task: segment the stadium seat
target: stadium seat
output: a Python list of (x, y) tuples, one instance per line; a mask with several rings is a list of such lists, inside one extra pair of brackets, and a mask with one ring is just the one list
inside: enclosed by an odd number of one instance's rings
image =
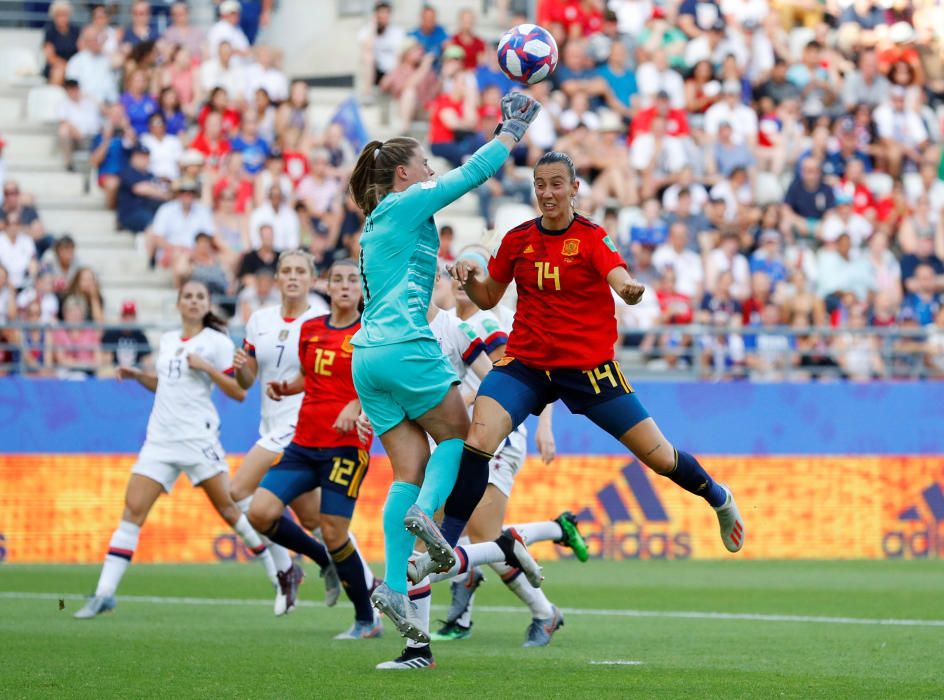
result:
[(52, 85), (44, 85), (31, 88), (27, 98), (27, 117), (29, 121), (50, 124), (58, 122), (58, 112), (59, 106), (65, 98), (65, 91), (60, 87)]
[(784, 191), (776, 175), (768, 172), (759, 172), (756, 177), (754, 192), (754, 196), (757, 203), (763, 206), (764, 205), (777, 202), (782, 200), (784, 195)]
[(866, 184), (876, 198), (881, 198), (886, 196), (891, 193), (894, 185), (893, 179), (888, 174), (875, 172), (871, 173), (866, 176)]
[(39, 74), (39, 64), (36, 53), (24, 47), (10, 46), (0, 49), (0, 82), (7, 83), (16, 83), (25, 79), (36, 78)]

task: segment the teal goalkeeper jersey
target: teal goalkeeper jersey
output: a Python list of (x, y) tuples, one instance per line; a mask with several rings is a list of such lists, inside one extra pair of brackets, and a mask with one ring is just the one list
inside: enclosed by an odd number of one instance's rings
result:
[(386, 195), (366, 220), (360, 242), (361, 248), (359, 264), (365, 306), (360, 329), (352, 340), (353, 346), (368, 347), (385, 345), (423, 338), (434, 339), (426, 318), (436, 276), (439, 238), (433, 215), (442, 208), (483, 183), (497, 172), (509, 155), (509, 149), (499, 141), (493, 140), (481, 148), (461, 167), (450, 171), (437, 179), (415, 184), (404, 191)]

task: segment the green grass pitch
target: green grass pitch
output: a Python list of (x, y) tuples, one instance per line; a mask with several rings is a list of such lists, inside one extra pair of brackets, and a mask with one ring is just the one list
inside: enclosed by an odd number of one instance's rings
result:
[[(433, 646), (439, 668), (421, 672), (379, 672), (372, 666), (399, 654), (402, 644), (389, 622), (383, 639), (337, 643), (330, 638), (349, 624), (353, 610), (346, 604), (324, 609), (320, 579), (312, 575), (301, 588), (305, 605), (286, 618), (275, 619), (261, 566), (250, 565), (180, 566), (134, 565), (124, 579), (117, 611), (88, 622), (70, 617), (97, 579), (98, 566), (0, 566), (0, 697), (72, 698), (470, 698), (944, 698), (944, 561), (731, 562), (549, 562), (545, 588), (552, 601), (565, 609), (566, 624), (547, 649), (524, 649), (520, 646), (530, 617), (492, 573), (479, 592), (472, 638)], [(434, 586), (434, 605), (448, 604), (447, 586)]]

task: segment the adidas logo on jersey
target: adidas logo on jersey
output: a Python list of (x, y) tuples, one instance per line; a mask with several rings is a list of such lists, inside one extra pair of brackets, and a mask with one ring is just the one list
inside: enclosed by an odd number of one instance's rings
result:
[(887, 531), (883, 534), (882, 545), (883, 552), (886, 558), (944, 558), (944, 490), (939, 482), (934, 482), (922, 491), (920, 500), (901, 512), (898, 517), (900, 529)]
[(646, 468), (634, 460), (622, 468), (620, 477), (596, 492), (596, 503), (583, 508), (576, 516), (591, 552), (592, 557), (613, 559), (686, 559), (692, 556), (691, 534), (687, 531), (677, 530), (671, 526), (671, 517), (652, 485)]
[(534, 249), (532, 245), (528, 244), (524, 249), (522, 254), (525, 254), (534, 253)]

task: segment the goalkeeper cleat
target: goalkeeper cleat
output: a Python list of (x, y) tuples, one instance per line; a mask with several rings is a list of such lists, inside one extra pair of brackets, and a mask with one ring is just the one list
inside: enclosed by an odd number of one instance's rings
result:
[(371, 594), (371, 603), (375, 608), (389, 617), (398, 630), (400, 634), (414, 641), (425, 644), (429, 642), (429, 635), (409, 620), (410, 607), (415, 609), (415, 604), (405, 595), (391, 589), (385, 582)]
[(479, 586), (485, 581), (485, 577), (478, 568), (473, 568), (464, 581), (452, 581), (450, 585), (452, 597), (451, 603), (446, 616), (447, 624), (458, 620), (465, 614), (469, 607), (472, 597)]
[(327, 607), (332, 607), (336, 605), (340, 596), (341, 590), (341, 583), (336, 568), (332, 562), (321, 571), (321, 576), (324, 580), (325, 590), (325, 603)]
[(562, 538), (556, 541), (556, 544), (572, 549), (576, 558), (581, 562), (586, 562), (589, 556), (587, 544), (582, 535), (579, 531), (576, 518), (571, 512), (565, 511), (554, 520), (560, 527), (563, 534)]
[(548, 619), (533, 619), (531, 624), (527, 630), (526, 637), (523, 647), (540, 647), (547, 646), (550, 642), (553, 635), (558, 629), (564, 626), (564, 619), (562, 614), (556, 606), (552, 606), (553, 616)]
[(346, 631), (335, 636), (333, 640), (355, 640), (377, 638), (381, 637), (383, 633), (383, 628), (381, 616), (375, 613), (373, 621), (367, 622), (355, 621), (351, 627)]
[(724, 504), (715, 508), (719, 522), (722, 541), (727, 550), (732, 553), (740, 551), (743, 546), (746, 535), (743, 522), (731, 491), (726, 485), (721, 485), (727, 495)]
[(471, 624), (467, 627), (461, 625), (457, 622), (444, 622), (443, 626), (436, 632), (430, 635), (432, 641), (450, 641), (466, 639), (471, 636)]
[(406, 647), (401, 655), (392, 661), (383, 662), (377, 665), (375, 669), (384, 670), (418, 670), (435, 668), (436, 664), (430, 649), (428, 645), (421, 647)]
[(514, 528), (507, 528), (495, 541), (505, 554), (507, 564), (521, 570), (525, 575), (529, 583), (536, 588), (540, 587), (544, 579), (541, 567), (532, 556), (528, 550), (522, 537)]
[(404, 525), (407, 530), (425, 543), (430, 559), (437, 564), (436, 572), (445, 572), (450, 570), (456, 563), (455, 553), (452, 547), (445, 539), (436, 524), (418, 507), (414, 504), (409, 509), (404, 519)]
[(94, 595), (89, 597), (84, 606), (74, 614), (74, 619), (91, 619), (103, 613), (114, 610), (117, 604), (115, 597), (110, 595)]

